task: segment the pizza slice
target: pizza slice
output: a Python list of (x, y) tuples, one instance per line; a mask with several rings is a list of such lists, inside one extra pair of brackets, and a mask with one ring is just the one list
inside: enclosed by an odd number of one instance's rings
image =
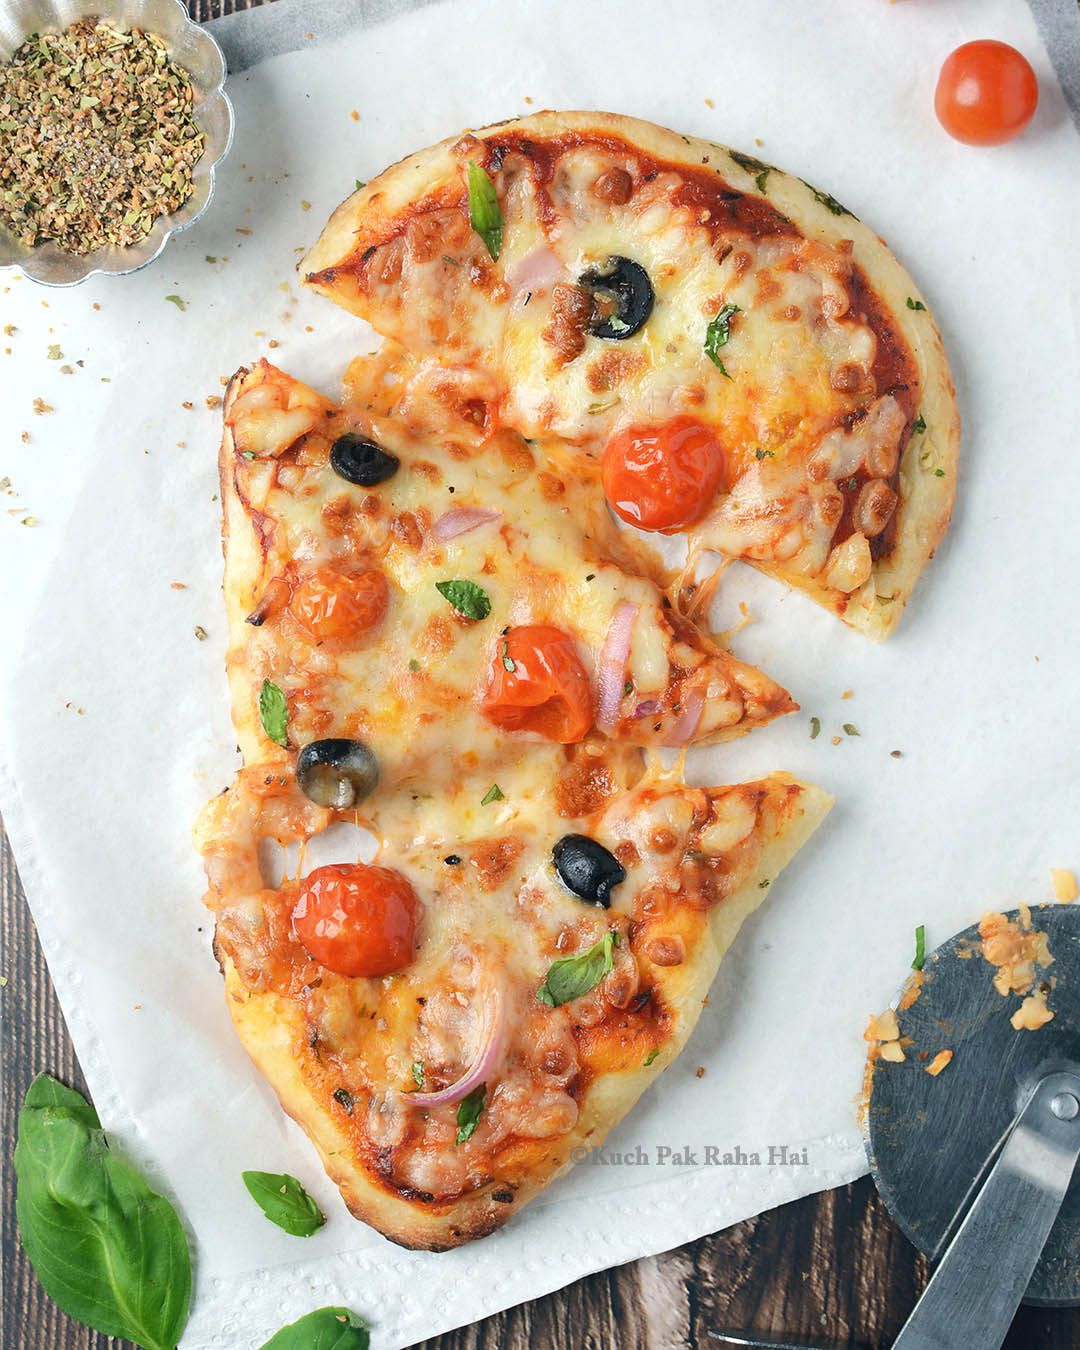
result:
[(740, 558), (798, 588), (874, 639), (888, 635), (947, 527), (954, 495), (960, 429), (955, 397), (938, 329), (912, 280), (878, 237), (831, 196), (757, 159), (626, 117), (600, 113), (544, 113), (454, 137), (397, 163), (342, 203), (301, 265), (307, 282), (467, 388), (478, 406), (530, 439), (556, 438), (601, 470), (609, 503), (626, 521), (646, 530), (689, 533), (691, 545)]
[(370, 864), (349, 857), (268, 886), (258, 862), (263, 839), (305, 845), (342, 814), (314, 804), (279, 763), (253, 764), (205, 808), (195, 835), (207, 865), (218, 952), (236, 1032), (289, 1113), (305, 1128), (352, 1213), (406, 1247), (443, 1250), (493, 1232), (607, 1133), (681, 1049), (695, 1024), (719, 964), (739, 927), (831, 805), (827, 795), (784, 774), (727, 788), (690, 788), (654, 769), (629, 789), (609, 787), (622, 772), (625, 749), (598, 737), (583, 781), (608, 780), (609, 790), (566, 795), (547, 782), (559, 748), (541, 745), (507, 770), (503, 792), (482, 825), (472, 801), (445, 785), (440, 802), (417, 803), (419, 844), (399, 825)]
[[(484, 428), (415, 391), (391, 414), (356, 402), (342, 408), (264, 361), (233, 379), (227, 395), (220, 475), (225, 518), (225, 594), (229, 623), (228, 667), (236, 729), (246, 763), (287, 762), (318, 803), (357, 805), (379, 784), (378, 808), (393, 812), (402, 800), (478, 774), (492, 780), (522, 754), (523, 739), (575, 746), (595, 730), (621, 742), (643, 745), (700, 744), (730, 738), (796, 707), (786, 691), (756, 669), (735, 659), (672, 607), (654, 580), (619, 565), (614, 530), (602, 501), (570, 468), (559, 471), (516, 433)], [(349, 390), (362, 400), (361, 375), (354, 367)], [(367, 388), (386, 393), (376, 364)]]

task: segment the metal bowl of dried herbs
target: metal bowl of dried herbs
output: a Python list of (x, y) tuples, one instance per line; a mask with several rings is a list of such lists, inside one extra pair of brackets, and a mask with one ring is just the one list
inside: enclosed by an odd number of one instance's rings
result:
[(0, 267), (18, 266), (35, 281), (59, 287), (76, 284), (95, 272), (120, 276), (145, 266), (161, 253), (173, 233), (191, 226), (204, 212), (213, 196), (215, 168), (231, 146), (234, 114), (224, 90), (225, 60), (215, 40), (190, 20), (181, 0), (9, 0), (0, 9)]

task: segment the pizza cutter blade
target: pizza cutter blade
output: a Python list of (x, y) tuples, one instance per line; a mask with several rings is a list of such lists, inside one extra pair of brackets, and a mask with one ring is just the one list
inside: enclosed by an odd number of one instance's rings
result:
[[(899, 1015), (901, 1038), (912, 1038), (903, 1062), (876, 1061), (865, 1125), (870, 1166), (877, 1189), (900, 1228), (925, 1255), (941, 1263), (895, 1344), (896, 1350), (925, 1350), (975, 1346), (988, 1350), (1001, 1344), (1020, 1301), (1046, 1306), (1080, 1305), (1080, 1180), (1072, 1178), (1080, 1147), (1080, 907), (1053, 906), (1032, 911), (1032, 925), (1048, 935), (1053, 964), (1035, 971), (1053, 985), (1047, 1002), (1055, 1018), (1035, 1031), (1013, 1029), (1010, 1019), (1021, 999), (1002, 995), (993, 987), (994, 968), (983, 958), (977, 924), (952, 938), (927, 957), (920, 997)], [(936, 1078), (924, 1071), (940, 1050), (952, 1050), (952, 1060)]]

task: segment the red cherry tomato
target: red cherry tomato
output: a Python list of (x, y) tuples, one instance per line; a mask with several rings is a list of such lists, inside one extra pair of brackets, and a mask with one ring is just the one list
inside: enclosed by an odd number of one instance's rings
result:
[(289, 602), (290, 613), (317, 640), (352, 640), (371, 630), (383, 620), (389, 604), (389, 588), (384, 573), (374, 568), (355, 574), (346, 574), (329, 567), (322, 567), (304, 577), (294, 591)]
[(960, 46), (946, 60), (941, 70), (935, 94), (935, 109), (939, 122), (952, 137), (967, 144), (985, 146), (1001, 144), (1019, 135), (1032, 119), (1038, 102), (1038, 82), (1033, 69), (1024, 56), (1013, 47), (997, 40), (978, 40)]
[(373, 977), (403, 969), (413, 958), (418, 898), (406, 878), (394, 869), (358, 863), (318, 867), (304, 879), (292, 915), (293, 931), (302, 945), (319, 964), (339, 975)]
[(673, 532), (697, 521), (708, 511), (725, 475), (725, 455), (717, 439), (708, 428), (688, 417), (681, 416), (659, 425), (634, 425), (617, 432), (609, 442), (602, 461), (603, 492), (612, 508), (622, 519), (647, 531)]
[(589, 681), (570, 636), (554, 626), (528, 625), (509, 629), (496, 643), (489, 684), (481, 707), (488, 719), (503, 730), (532, 732), (563, 745), (580, 741), (593, 724), (592, 694)]

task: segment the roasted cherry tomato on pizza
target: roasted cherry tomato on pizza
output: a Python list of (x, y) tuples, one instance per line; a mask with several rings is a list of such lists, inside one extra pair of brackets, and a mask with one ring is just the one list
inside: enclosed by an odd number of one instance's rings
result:
[(408, 880), (397, 870), (375, 865), (337, 864), (317, 868), (304, 879), (292, 915), (293, 931), (302, 945), (319, 964), (338, 974), (353, 977), (374, 977), (400, 970), (411, 962), (414, 952), (415, 931), (420, 903)]
[(306, 575), (293, 591), (288, 607), (293, 617), (317, 640), (352, 640), (374, 629), (384, 619), (389, 603), (389, 588), (385, 575), (377, 569), (370, 569), (354, 574), (343, 573), (329, 567), (322, 567)]
[(551, 625), (526, 625), (508, 629), (497, 641), (489, 681), (481, 708), (488, 719), (503, 730), (532, 732), (554, 742), (566, 744), (579, 742), (593, 725), (593, 706), (590, 682), (577, 654), (575, 643), (567, 633)]
[(661, 424), (632, 425), (617, 432), (608, 443), (602, 460), (602, 481), (606, 499), (617, 515), (627, 522), (647, 531), (673, 532), (693, 524), (707, 513), (724, 478), (725, 456), (718, 440), (708, 428), (689, 417), (681, 416)]
[(954, 138), (967, 144), (985, 146), (1001, 144), (1019, 135), (1032, 119), (1038, 102), (1038, 82), (1030, 63), (1016, 48), (995, 40), (978, 40), (960, 46), (946, 59), (939, 76), (935, 94), (935, 112), (944, 129)]

